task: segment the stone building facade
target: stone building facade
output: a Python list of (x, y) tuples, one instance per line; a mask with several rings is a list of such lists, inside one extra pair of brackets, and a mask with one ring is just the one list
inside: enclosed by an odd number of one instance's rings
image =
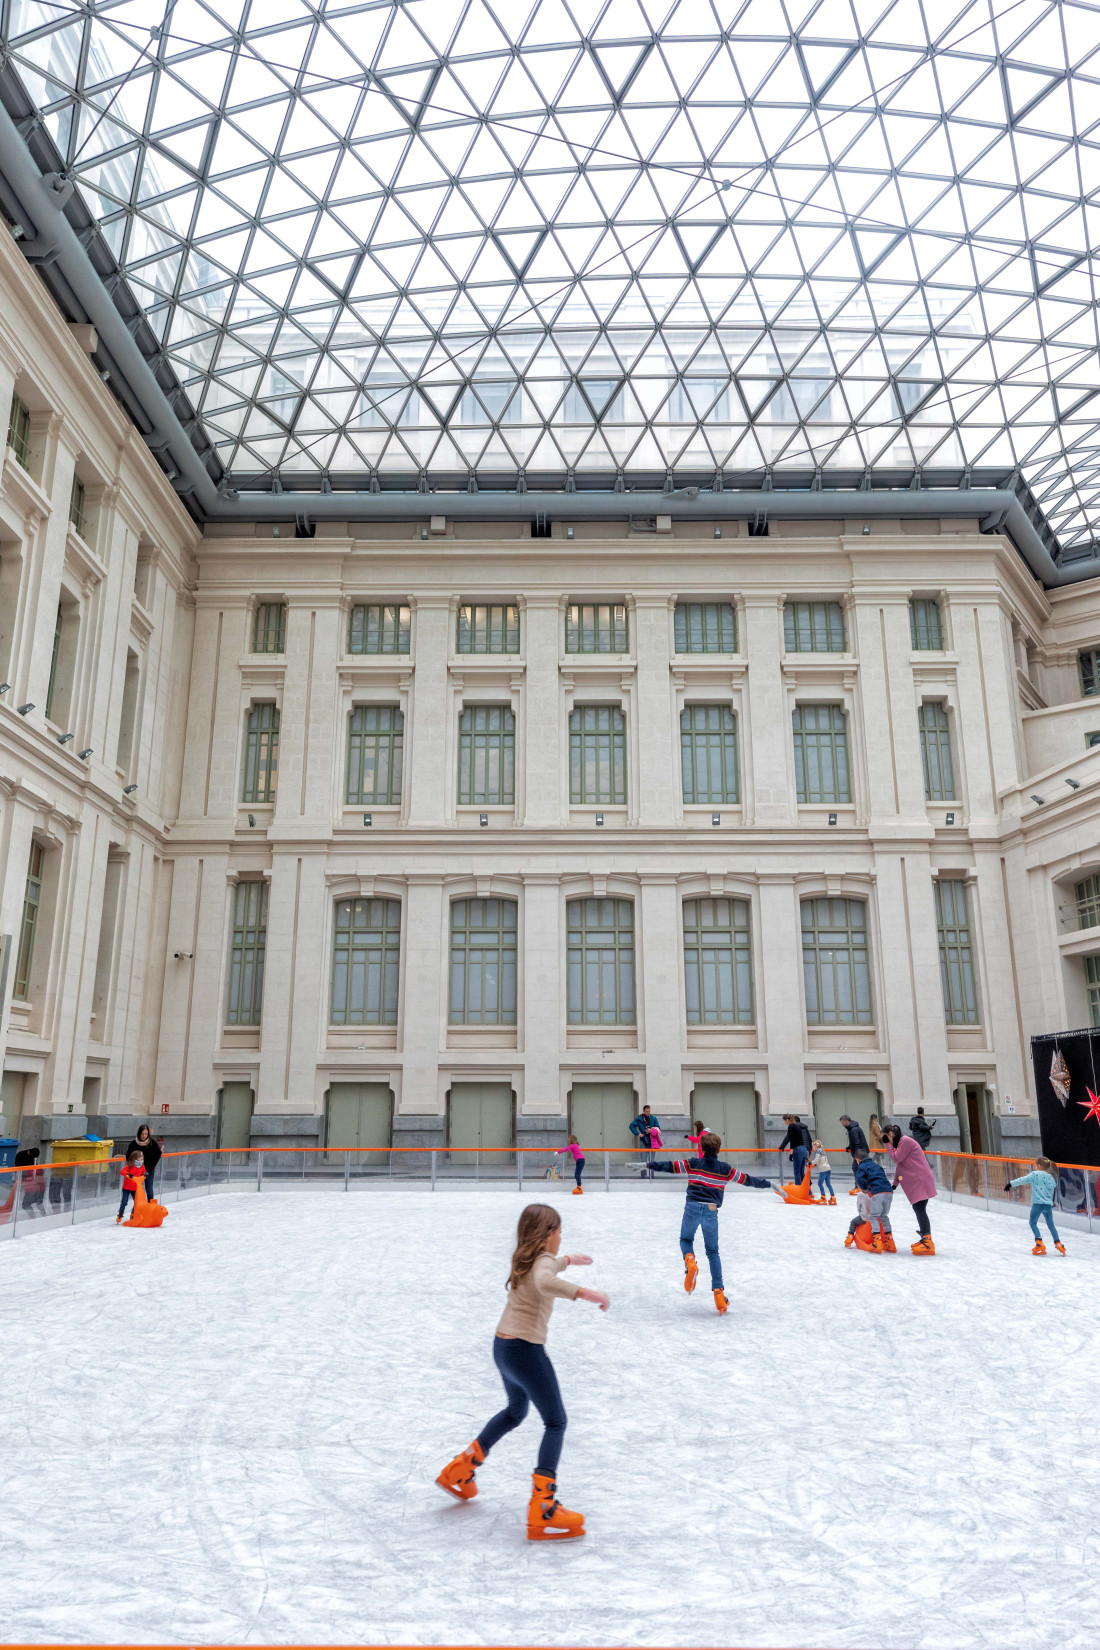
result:
[(1100, 584), (1043, 592), (1007, 540), (964, 519), (918, 522), (860, 519), (857, 494), (838, 496), (838, 517), (775, 524), (766, 538), (733, 521), (554, 524), (544, 537), (528, 522), (350, 523), (296, 538), (294, 520), (249, 532), (197, 529), (33, 276), (12, 250), (0, 252), (0, 405), (14, 407), (0, 484), (0, 826), (0, 933), (11, 936), (0, 1013), (5, 1117), (25, 1140), (126, 1129), (144, 1113), (178, 1143), (388, 1138), (411, 1143), (560, 1141), (569, 1122), (615, 1144), (627, 1110), (648, 1102), (676, 1128), (697, 1111), (740, 1140), (773, 1140), (780, 1113), (795, 1109), (831, 1130), (840, 1111), (937, 1115), (940, 1140), (989, 1150), (1035, 1134), (1029, 1035), (1100, 1018), (1100, 938), (1088, 880), (1100, 872), (1100, 706), (1087, 661), (1100, 645)]

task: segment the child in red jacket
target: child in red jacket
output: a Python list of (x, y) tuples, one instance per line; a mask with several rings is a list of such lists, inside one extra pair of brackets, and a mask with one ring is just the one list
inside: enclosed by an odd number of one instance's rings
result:
[(122, 1172), (122, 1190), (119, 1210), (116, 1220), (116, 1224), (121, 1222), (126, 1211), (128, 1200), (133, 1198), (136, 1209), (136, 1190), (143, 1180), (145, 1172), (143, 1153), (139, 1150), (130, 1152)]

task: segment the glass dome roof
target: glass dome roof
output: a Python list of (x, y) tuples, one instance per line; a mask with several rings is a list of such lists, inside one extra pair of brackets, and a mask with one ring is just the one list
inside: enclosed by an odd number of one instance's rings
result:
[(373, 0), (7, 0), (4, 32), (14, 68), (234, 485), (299, 488), (440, 485), (631, 485), (656, 478), (734, 486), (993, 481), (1029, 489), (1063, 550), (1084, 552), (1100, 525), (1100, 375), (1096, 308), (1100, 229), (1100, 7), (1060, 0)]

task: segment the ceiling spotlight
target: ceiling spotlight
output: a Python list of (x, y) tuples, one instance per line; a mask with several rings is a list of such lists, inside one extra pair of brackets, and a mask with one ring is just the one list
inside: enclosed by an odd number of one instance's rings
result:
[(247, 813), (247, 821), (250, 828), (255, 828), (255, 816), (251, 813)]
[(1075, 791), (1081, 788), (1081, 783), (1072, 778), (1068, 778), (1063, 782), (1070, 788)]
[(85, 760), (94, 753), (92, 747), (89, 747), (77, 753), (80, 760)]
[(57, 742), (63, 746), (72, 741), (75, 737), (73, 733), (70, 732), (57, 736)]
[(17, 713), (24, 717), (35, 708), (34, 702), (29, 702), (21, 706), (17, 707)]
[(138, 788), (137, 784), (131, 784), (123, 788), (123, 794), (128, 796), (136, 792)]
[(1045, 799), (1041, 796), (1035, 793), (1030, 793), (1030, 799), (1040, 806), (1045, 805)]

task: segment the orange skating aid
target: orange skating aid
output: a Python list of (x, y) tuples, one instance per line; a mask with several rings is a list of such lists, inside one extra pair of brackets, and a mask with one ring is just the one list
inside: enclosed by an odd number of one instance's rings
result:
[(535, 1472), (532, 1476), (533, 1488), (528, 1510), (527, 1536), (529, 1540), (565, 1540), (583, 1536), (585, 1532), (583, 1515), (564, 1508), (556, 1499), (556, 1485), (555, 1480)]
[(935, 1245), (930, 1235), (920, 1239), (911, 1245), (911, 1252), (915, 1255), (935, 1255)]
[(713, 1291), (716, 1308), (719, 1315), (724, 1315), (728, 1309), (728, 1300), (723, 1290), (719, 1289)]
[(874, 1240), (872, 1234), (872, 1228), (869, 1221), (865, 1221), (856, 1231), (854, 1235), (856, 1247), (865, 1252), (874, 1252)]
[(475, 1477), (475, 1468), (484, 1462), (484, 1455), (476, 1439), (468, 1449), (453, 1459), (436, 1478), (435, 1482), (448, 1493), (459, 1499), (474, 1498), (478, 1493)]
[(1038, 1239), (1031, 1252), (1034, 1255), (1046, 1255), (1047, 1251), (1044, 1243), (1042, 1239)]
[(143, 1181), (139, 1179), (134, 1196), (134, 1206), (131, 1218), (123, 1223), (127, 1227), (159, 1227), (163, 1222), (168, 1212), (167, 1208), (155, 1199), (151, 1201), (147, 1198)]
[(684, 1287), (686, 1292), (691, 1293), (695, 1290), (698, 1273), (698, 1264), (694, 1254), (690, 1252), (685, 1258), (685, 1268)]
[(781, 1190), (774, 1188), (787, 1204), (809, 1205), (815, 1202), (810, 1189), (810, 1171), (808, 1167), (803, 1178), (797, 1186), (792, 1183), (784, 1186)]

